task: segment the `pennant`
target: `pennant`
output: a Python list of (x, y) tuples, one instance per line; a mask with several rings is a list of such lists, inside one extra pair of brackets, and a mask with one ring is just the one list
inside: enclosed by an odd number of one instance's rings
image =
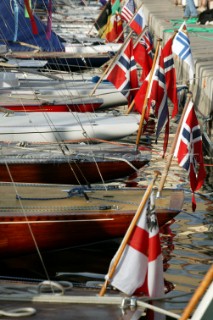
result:
[(127, 1), (123, 7), (121, 11), (121, 18), (128, 23), (131, 21), (134, 15), (136, 10), (136, 6), (134, 0), (127, 0)]
[(196, 115), (194, 108), (193, 102), (190, 101), (183, 120), (175, 150), (174, 155), (177, 159), (180, 167), (182, 167), (188, 172), (191, 189), (193, 193), (192, 198), (192, 210), (195, 211), (196, 207), (196, 203), (194, 195), (194, 192), (202, 187), (206, 176), (204, 165), (202, 146), (202, 138), (199, 124)]
[(163, 52), (164, 60), (164, 64), (165, 78), (166, 82), (167, 94), (169, 98), (173, 104), (174, 105), (172, 113), (172, 118), (176, 116), (178, 112), (178, 99), (177, 94), (176, 77), (176, 73), (173, 56), (172, 47), (173, 41), (173, 37), (166, 42), (166, 43), (162, 50)]
[(172, 49), (173, 53), (174, 53), (183, 61), (188, 64), (189, 68), (189, 79), (190, 83), (194, 83), (193, 82), (195, 71), (194, 63), (193, 59), (190, 45), (190, 41), (187, 33), (187, 29), (185, 20), (179, 29), (175, 37), (174, 37)]
[(146, 20), (142, 10), (142, 8), (140, 8), (136, 14), (133, 19), (129, 24), (129, 25), (135, 32), (135, 33), (139, 35), (143, 30), (146, 25)]
[(147, 295), (153, 298), (162, 296), (164, 292), (163, 263), (159, 234), (159, 229), (155, 211), (154, 198), (153, 193), (148, 200), (140, 217), (125, 248), (112, 278), (110, 279), (111, 285), (128, 295)]
[(24, 0), (25, 7), (27, 10), (28, 14), (30, 18), (32, 29), (33, 34), (36, 35), (38, 34), (38, 29), (33, 15), (29, 1), (30, 0)]
[(131, 38), (130, 39), (124, 47), (117, 59), (112, 66), (109, 71), (106, 77), (107, 80), (114, 84), (115, 87), (127, 98), (129, 102), (133, 99), (138, 89), (138, 80), (136, 64), (134, 59), (133, 52), (133, 42)]

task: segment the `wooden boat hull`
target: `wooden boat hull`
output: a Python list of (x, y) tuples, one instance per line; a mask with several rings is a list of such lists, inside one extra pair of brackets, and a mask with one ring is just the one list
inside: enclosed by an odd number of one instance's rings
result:
[(11, 175), (14, 182), (27, 183), (44, 183), (67, 184), (84, 184), (101, 182), (102, 180), (107, 181), (126, 177), (136, 172), (136, 170), (148, 164), (149, 160), (137, 160), (129, 162), (118, 160), (110, 161), (94, 161), (88, 162), (68, 161), (63, 163), (55, 161), (56, 162), (36, 163), (26, 163), (28, 162), (5, 164), (0, 163), (0, 181), (5, 182), (11, 182)]
[[(0, 251), (1, 257), (5, 257), (36, 252), (36, 246), (42, 251), (65, 248), (120, 237), (124, 235), (134, 215), (141, 200), (144, 190), (136, 188), (126, 188), (122, 189), (116, 188), (97, 190), (91, 189), (86, 189), (85, 192), (80, 192), (79, 188), (71, 189), (68, 198), (66, 194), (70, 187), (66, 186), (68, 190), (63, 189), (59, 186), (29, 185), (22, 185), (2, 184), (0, 186), (1, 201), (0, 214)], [(157, 207), (157, 214), (159, 226), (163, 226), (178, 214), (183, 201), (183, 192), (176, 192), (173, 205), (175, 210), (168, 204), (163, 208)], [(169, 197), (158, 200), (161, 205), (166, 203)]]
[(142, 147), (136, 151), (134, 146), (127, 144), (106, 143), (86, 144), (67, 144), (63, 146), (52, 144), (29, 144), (19, 145), (10, 143), (9, 145), (1, 143), (0, 174), (0, 181), (5, 182), (9, 182), (30, 183), (79, 184), (87, 185), (93, 183), (112, 180), (126, 177), (136, 172), (150, 161), (151, 157), (150, 151)]

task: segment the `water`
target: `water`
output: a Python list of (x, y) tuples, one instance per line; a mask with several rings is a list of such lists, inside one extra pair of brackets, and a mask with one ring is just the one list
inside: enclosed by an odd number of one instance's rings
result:
[(170, 228), (172, 236), (171, 238), (174, 248), (170, 253), (169, 266), (165, 273), (165, 277), (175, 285), (175, 288), (170, 295), (175, 296), (175, 295), (188, 294), (184, 298), (176, 299), (176, 303), (166, 303), (165, 308), (181, 313), (186, 304), (189, 300), (192, 294), (196, 289), (206, 273), (209, 269), (212, 263), (213, 257), (213, 202), (202, 197), (197, 197), (197, 208), (196, 213), (192, 213), (191, 208), (191, 195), (186, 193), (185, 203), (183, 208), (184, 212), (180, 213)]

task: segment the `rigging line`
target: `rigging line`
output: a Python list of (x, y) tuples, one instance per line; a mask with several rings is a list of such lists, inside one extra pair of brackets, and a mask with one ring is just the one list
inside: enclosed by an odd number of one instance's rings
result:
[[(33, 233), (32, 228), (27, 217), (26, 212), (22, 203), (21, 199), (19, 199), (17, 198), (19, 202), (21, 209), (24, 215), (25, 219), (27, 222), (28, 227), (32, 238), (37, 252), (44, 270), (46, 276), (49, 281), (50, 279), (50, 278), (45, 265), (40, 251), (36, 240)], [(18, 194), (18, 191), (15, 184), (12, 176), (8, 165), (6, 161), (5, 160), (5, 165), (7, 169), (9, 175), (14, 189), (17, 197)]]
[[(70, 169), (75, 177), (75, 178), (78, 183), (78, 185), (82, 186), (82, 185), (72, 165), (69, 161), (68, 157), (66, 157), (66, 153), (65, 153), (63, 148), (61, 144), (59, 144), (60, 150), (61, 148), (62, 153), (66, 159), (68, 164), (70, 168)], [(89, 183), (82, 171), (77, 161), (75, 161), (75, 165), (78, 167), (78, 171), (82, 174), (81, 175), (84, 179), (87, 185), (89, 185)], [(68, 147), (69, 152), (68, 156), (72, 155), (72, 152), (71, 154), (69, 149)], [(62, 144), (64, 145), (67, 150), (67, 148), (66, 143)]]
[[(91, 148), (90, 151), (92, 153), (91, 157), (92, 157), (94, 162), (95, 162), (96, 167), (100, 177), (103, 185), (104, 185), (105, 189), (106, 191), (107, 189), (107, 187), (105, 187), (105, 182), (101, 173), (101, 171), (99, 167), (98, 162), (96, 160), (94, 152)], [(90, 185), (90, 183), (86, 178), (81, 169), (79, 166), (77, 161), (75, 161), (75, 165), (79, 168), (78, 169), (80, 172), (82, 176), (85, 180), (87, 185)], [(83, 186), (82, 185), (79, 180), (73, 168), (72, 167), (71, 163), (69, 163), (69, 165), (79, 184), (79, 185)], [(85, 155), (90, 157), (90, 155), (89, 154)], [(71, 155), (73, 154), (69, 152), (69, 155)], [(69, 151), (71, 150), (68, 147)], [(82, 155), (84, 155), (83, 153)], [(66, 144), (65, 145), (66, 147)]]

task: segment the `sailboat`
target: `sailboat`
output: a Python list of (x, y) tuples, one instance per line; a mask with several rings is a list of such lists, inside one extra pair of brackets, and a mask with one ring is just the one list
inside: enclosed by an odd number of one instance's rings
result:
[[(99, 185), (93, 187), (62, 185), (26, 184), (2, 183), (0, 185), (1, 200), (0, 217), (0, 251), (1, 257), (6, 257), (35, 252), (36, 250), (35, 240), (38, 247), (43, 251), (69, 247), (74, 245), (87, 244), (92, 242), (110, 239), (123, 236), (131, 221), (139, 204), (144, 191), (142, 188), (128, 188), (117, 185), (105, 185), (102, 187)], [(159, 225), (162, 226), (172, 219), (180, 212), (183, 202), (184, 197), (182, 191), (175, 191), (174, 193), (166, 192), (158, 199), (156, 204), (158, 221)]]
[(2, 112), (0, 115), (0, 141), (5, 142), (39, 142), (39, 143), (72, 141), (75, 142), (86, 141), (95, 139), (112, 140), (120, 139), (137, 132), (140, 116), (136, 114), (132, 114), (124, 115), (118, 112), (83, 113), (77, 112), (33, 112), (29, 113), (17, 112), (12, 113), (8, 111), (8, 113)]
[(54, 73), (25, 70), (17, 69), (0, 72), (0, 87), (1, 99), (0, 106), (13, 111), (36, 112), (58, 112), (66, 111), (85, 112), (92, 112), (100, 108), (106, 108), (127, 105), (127, 98), (108, 81), (103, 82), (98, 88), (95, 94), (91, 95), (93, 89), (97, 80), (98, 76), (94, 77), (83, 74), (84, 75), (76, 75), (65, 73), (60, 74)]
[(150, 161), (151, 157), (150, 150), (141, 146), (139, 150), (135, 150), (134, 145), (119, 142), (113, 143), (100, 142), (95, 144), (82, 143), (78, 144), (67, 143), (51, 144), (29, 144), (1, 143), (0, 158), (0, 182), (10, 182), (12, 177), (13, 181), (19, 183), (34, 183), (69, 184), (87, 184), (111, 181), (118, 179), (124, 178), (136, 173)]

